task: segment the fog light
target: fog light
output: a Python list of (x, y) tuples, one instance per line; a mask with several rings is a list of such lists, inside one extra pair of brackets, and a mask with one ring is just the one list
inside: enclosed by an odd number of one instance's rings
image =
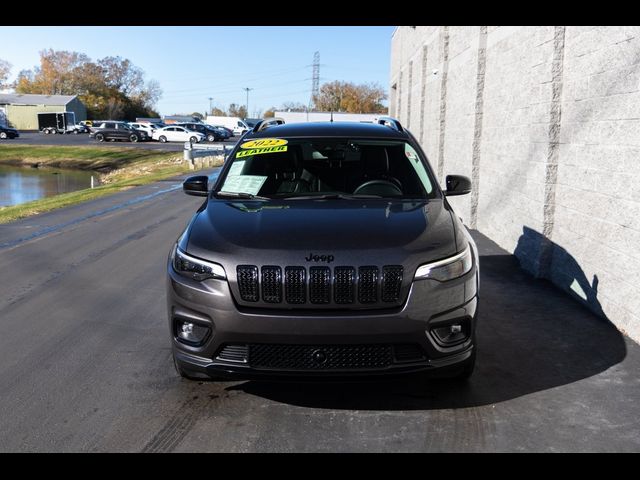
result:
[(201, 344), (206, 338), (210, 332), (210, 328), (190, 321), (176, 320), (176, 332), (178, 339), (191, 344)]
[(438, 344), (447, 347), (462, 343), (468, 338), (470, 329), (470, 323), (468, 319), (463, 320), (459, 319), (453, 323), (449, 323), (445, 325), (431, 327), (431, 333)]

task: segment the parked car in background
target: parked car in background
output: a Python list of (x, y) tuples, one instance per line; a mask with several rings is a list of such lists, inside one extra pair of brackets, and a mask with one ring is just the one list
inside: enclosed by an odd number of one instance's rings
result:
[(180, 126), (188, 129), (194, 131), (201, 133), (205, 136), (206, 140), (210, 142), (219, 141), (225, 139), (219, 130), (211, 126), (201, 123), (179, 123), (175, 126)]
[(225, 132), (226, 132), (226, 138), (232, 138), (234, 135), (232, 130), (226, 127), (219, 125), (211, 125), (215, 128), (217, 128)]
[(223, 140), (233, 137), (233, 132), (229, 129), (227, 129), (221, 126), (216, 126), (208, 125), (211, 127), (218, 130)]
[(20, 136), (18, 130), (17, 130), (13, 128), (2, 126), (0, 124), (0, 139), (10, 139), (17, 138)]
[(171, 125), (157, 130), (153, 133), (152, 138), (162, 143), (165, 143), (169, 141), (198, 143), (205, 139), (205, 137), (202, 133), (190, 130), (183, 127)]
[(94, 124), (90, 136), (100, 142), (107, 141), (114, 141), (119, 140), (124, 141), (135, 142), (148, 140), (148, 135), (143, 131), (132, 128), (126, 122), (118, 121), (105, 121), (98, 124)]
[(153, 132), (159, 128), (160, 128), (150, 123), (146, 123), (130, 122), (128, 125), (137, 130), (139, 130), (145, 132), (149, 138), (152, 138)]

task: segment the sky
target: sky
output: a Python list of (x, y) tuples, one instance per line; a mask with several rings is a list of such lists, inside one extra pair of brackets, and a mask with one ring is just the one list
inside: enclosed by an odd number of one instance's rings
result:
[(39, 64), (39, 51), (49, 48), (84, 53), (94, 60), (108, 56), (120, 56), (128, 59), (145, 71), (147, 80), (154, 79), (160, 83), (163, 94), (156, 107), (161, 114), (204, 112), (209, 106), (226, 108), (232, 102), (243, 106), (247, 100), (245, 87), (254, 89), (249, 92), (249, 116), (290, 101), (308, 104), (310, 98), (313, 56), (315, 51), (320, 51), (320, 84), (335, 80), (363, 83), (378, 83), (388, 91), (391, 36), (394, 26), (276, 27), (141, 26), (137, 27), (6, 27), (0, 26), (0, 38), (6, 39), (0, 45), (0, 57), (12, 64), (11, 79), (15, 78), (21, 69), (30, 69)]

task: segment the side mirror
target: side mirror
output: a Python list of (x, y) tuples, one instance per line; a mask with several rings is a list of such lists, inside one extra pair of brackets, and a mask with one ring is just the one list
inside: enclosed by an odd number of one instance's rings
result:
[(183, 190), (185, 194), (195, 196), (208, 196), (208, 176), (191, 176), (186, 179), (183, 183)]
[(452, 196), (463, 195), (467, 194), (471, 192), (471, 181), (468, 177), (460, 175), (447, 175), (446, 178), (446, 191), (443, 193), (447, 196)]

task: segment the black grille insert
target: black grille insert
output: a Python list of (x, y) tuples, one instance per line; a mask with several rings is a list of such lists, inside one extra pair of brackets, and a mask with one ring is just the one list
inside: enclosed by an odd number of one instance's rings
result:
[(403, 276), (403, 266), (384, 266), (383, 268), (381, 289), (382, 293), (382, 302), (395, 302), (399, 300)]
[(282, 302), (282, 271), (280, 267), (276, 266), (264, 266), (261, 270), (262, 277), (261, 278), (262, 298), (265, 303), (278, 303)]
[(334, 270), (334, 300), (336, 304), (349, 304), (355, 302), (355, 283), (356, 277), (355, 268), (351, 267), (336, 267)]
[(329, 267), (311, 267), (309, 275), (309, 294), (310, 302), (316, 304), (326, 304), (330, 302), (331, 275)]
[(270, 344), (250, 344), (249, 349), (249, 363), (252, 368), (263, 369), (304, 370), (343, 370), (366, 369), (377, 369), (389, 367), (393, 362), (392, 345), (381, 344), (359, 345), (292, 345)]
[(255, 266), (242, 265), (237, 267), (237, 274), (238, 286), (242, 300), (250, 302), (258, 302), (258, 268)]
[(378, 281), (379, 271), (377, 267), (373, 266), (367, 266), (365, 267), (360, 267), (359, 270), (358, 295), (359, 302), (364, 304), (371, 303), (376, 303), (378, 300)]
[(304, 304), (306, 301), (306, 269), (303, 267), (285, 267), (285, 298), (287, 303), (294, 304)]

